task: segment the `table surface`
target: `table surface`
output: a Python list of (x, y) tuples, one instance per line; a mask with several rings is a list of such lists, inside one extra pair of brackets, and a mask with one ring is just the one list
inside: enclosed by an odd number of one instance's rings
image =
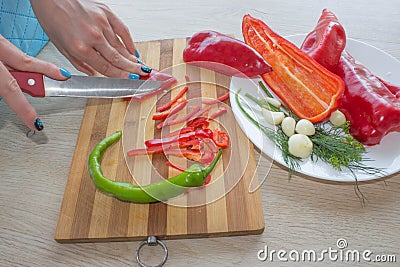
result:
[[(45, 131), (29, 139), (25, 136), (27, 129), (16, 117), (4, 103), (0, 101), (0, 184), (0, 266), (136, 266), (135, 251), (138, 242), (60, 244), (54, 241), (54, 234), (65, 187), (86, 101), (82, 99), (57, 98), (51, 99), (29, 99), (46, 125)], [(166, 241), (170, 254), (166, 266), (265, 266), (266, 262), (257, 259), (257, 252), (262, 249), (292, 251), (337, 249), (336, 241), (341, 238), (347, 241), (349, 249), (362, 251), (369, 250), (375, 255), (395, 255), (400, 262), (400, 174), (394, 175), (385, 180), (365, 183), (359, 186), (367, 199), (366, 207), (362, 207), (352, 185), (334, 184), (294, 175), (289, 181), (286, 169), (273, 165), (274, 171), (280, 175), (268, 176), (261, 189), (266, 228), (263, 234), (249, 236), (175, 240)], [(192, 36), (197, 31), (211, 29), (241, 37), (241, 19), (244, 14), (249, 13), (264, 20), (281, 35), (288, 35), (307, 32), (313, 29), (323, 8), (327, 7), (335, 13), (346, 28), (347, 36), (373, 45), (400, 59), (400, 4), (398, 0), (378, 1), (374, 0), (332, 1), (291, 1), (287, 0), (251, 1), (226, 0), (220, 1), (171, 1), (153, 0), (150, 5), (148, 1), (110, 0), (104, 1), (129, 27), (136, 41)], [(72, 70), (73, 66), (49, 43), (38, 57)], [(270, 161), (256, 150), (256, 158), (260, 160), (258, 170), (260, 177), (268, 173)], [(142, 255), (152, 265), (159, 261), (161, 250), (148, 248)], [(274, 261), (267, 263), (279, 266), (297, 264), (292, 261), (280, 262), (275, 254)], [(326, 256), (323, 263), (307, 263), (307, 266), (336, 264)], [(365, 266), (374, 263), (360, 262), (358, 266)], [(340, 265), (351, 264), (344, 261)]]

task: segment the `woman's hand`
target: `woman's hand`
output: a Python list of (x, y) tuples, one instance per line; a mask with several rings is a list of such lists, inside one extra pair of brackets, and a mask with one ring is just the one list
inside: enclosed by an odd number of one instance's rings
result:
[(142, 75), (146, 75), (151, 72), (151, 68), (142, 65), (135, 55), (135, 46), (128, 29), (122, 22), (106, 5), (90, 0), (66, 0), (62, 1), (52, 0), (31, 0), (32, 7), (38, 19), (44, 30), (51, 40), (64, 56), (80, 71), (92, 76), (98, 72), (106, 76), (124, 78), (132, 77), (132, 73)]
[(58, 68), (56, 65), (38, 59), (30, 56), (24, 53), (16, 47), (1, 35), (0, 36), (0, 96), (6, 103), (31, 130), (43, 130), (43, 125), (38, 117), (37, 113), (27, 100), (14, 78), (9, 71), (11, 70), (15, 70), (41, 73), (51, 78), (59, 80), (66, 80), (71, 75), (66, 70)]

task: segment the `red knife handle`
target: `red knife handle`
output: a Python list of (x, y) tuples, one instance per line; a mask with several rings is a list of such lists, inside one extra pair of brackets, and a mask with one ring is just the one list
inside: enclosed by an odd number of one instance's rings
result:
[(39, 73), (30, 72), (12, 71), (11, 70), (11, 75), (15, 78), (18, 84), (22, 91), (34, 97), (44, 97), (45, 95), (45, 90), (44, 86), (43, 75)]

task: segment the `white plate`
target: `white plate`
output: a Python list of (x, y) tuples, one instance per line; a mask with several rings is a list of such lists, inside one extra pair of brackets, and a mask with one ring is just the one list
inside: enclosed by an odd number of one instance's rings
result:
[[(230, 97), (232, 109), (237, 120), (241, 128), (251, 141), (265, 154), (281, 164), (287, 166), (283, 160), (281, 151), (251, 122), (245, 116), (240, 110), (235, 99), (235, 94), (239, 88), (243, 88), (240, 94), (242, 97), (246, 92), (255, 96), (264, 94), (258, 87), (258, 82), (262, 79), (244, 79), (233, 77), (230, 86), (231, 92)], [(400, 84), (400, 61), (383, 51), (372, 46), (356, 40), (348, 38), (346, 46), (347, 51), (360, 62), (366, 66), (375, 74), (386, 80), (395, 84)], [(385, 175), (389, 175), (400, 171), (400, 132), (394, 132), (389, 134), (383, 138), (382, 142), (378, 145), (366, 148), (367, 152), (366, 157), (373, 161), (364, 162), (366, 165), (385, 169)], [(320, 161), (314, 162), (310, 159), (304, 159), (300, 166), (299, 172), (306, 175), (317, 178), (334, 181), (349, 182), (355, 182), (354, 178), (348, 170), (344, 170), (340, 172), (336, 170), (329, 165)], [(357, 178), (360, 181), (376, 179), (381, 177), (360, 172), (356, 172)], [(295, 35), (287, 38), (296, 45), (300, 45), (304, 39), (305, 35)], [(261, 119), (262, 125), (268, 125), (266, 122)], [(243, 96), (240, 100), (247, 101)]]

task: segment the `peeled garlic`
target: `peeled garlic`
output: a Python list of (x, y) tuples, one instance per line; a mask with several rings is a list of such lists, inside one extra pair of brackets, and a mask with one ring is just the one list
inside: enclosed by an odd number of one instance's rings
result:
[(288, 143), (288, 147), (289, 153), (296, 157), (305, 158), (309, 157), (311, 155), (313, 147), (313, 144), (309, 137), (303, 134), (294, 134), (289, 138)]
[(346, 122), (346, 118), (344, 114), (341, 111), (337, 110), (335, 111), (333, 111), (330, 116), (330, 122), (335, 126), (341, 126)]
[(282, 127), (282, 131), (289, 137), (293, 135), (295, 131), (295, 127), (296, 123), (295, 119), (291, 117), (285, 117), (282, 122), (281, 127)]
[(281, 102), (278, 100), (274, 98), (268, 97), (266, 99), (267, 102), (275, 107), (280, 108), (281, 106)]
[(302, 119), (297, 122), (295, 129), (297, 133), (307, 135), (307, 136), (314, 135), (315, 133), (315, 128), (313, 124), (313, 123), (306, 119)]
[(281, 123), (283, 120), (285, 116), (283, 112), (273, 112), (269, 110), (265, 109), (262, 109), (262, 113), (267, 122), (273, 125), (277, 125)]

